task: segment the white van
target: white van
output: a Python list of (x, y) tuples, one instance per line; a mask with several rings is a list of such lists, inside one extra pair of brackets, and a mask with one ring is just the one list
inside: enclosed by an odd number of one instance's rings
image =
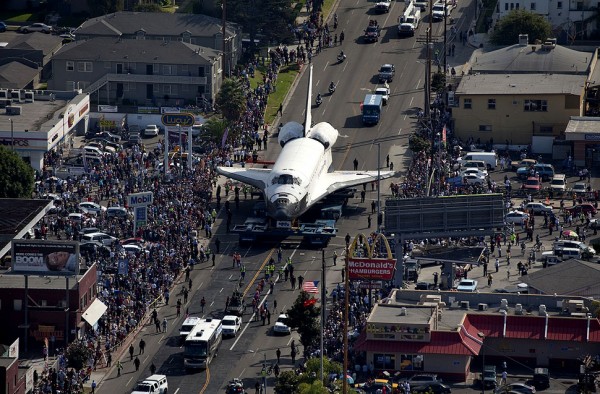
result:
[(582, 253), (581, 249), (577, 248), (564, 248), (562, 249), (557, 251), (558, 255), (562, 258), (563, 262), (565, 260), (573, 259), (571, 258), (578, 259), (582, 259)]
[(566, 176), (563, 174), (555, 174), (551, 181), (550, 186), (552, 191), (557, 193), (561, 193), (565, 191), (566, 187)]
[(468, 152), (461, 158), (457, 160), (461, 165), (465, 162), (470, 161), (483, 161), (486, 163), (488, 170), (494, 170), (497, 165), (497, 154), (494, 152)]

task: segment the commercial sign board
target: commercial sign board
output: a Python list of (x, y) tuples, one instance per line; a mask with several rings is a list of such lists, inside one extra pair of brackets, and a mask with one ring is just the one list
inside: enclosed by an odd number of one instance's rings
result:
[(385, 280), (387, 281), (392, 280), (393, 277), (396, 260), (392, 259), (355, 258), (350, 258), (348, 265), (349, 280), (356, 280), (360, 279), (367, 280)]
[(78, 242), (70, 241), (23, 240), (12, 240), (12, 269), (13, 273), (20, 274), (46, 275), (68, 276), (77, 275), (79, 272), (79, 265), (80, 259)]
[(151, 205), (153, 202), (153, 193), (151, 192), (143, 192), (139, 193), (129, 194), (127, 198), (127, 202), (129, 207), (146, 206)]
[(182, 127), (192, 127), (195, 123), (195, 118), (193, 114), (187, 113), (166, 113), (162, 115), (161, 120), (162, 124), (166, 126), (176, 126), (178, 125)]

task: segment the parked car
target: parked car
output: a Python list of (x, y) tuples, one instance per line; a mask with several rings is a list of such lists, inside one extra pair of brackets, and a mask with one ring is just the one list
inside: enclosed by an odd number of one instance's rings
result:
[(411, 392), (419, 394), (450, 394), (451, 390), (450, 386), (438, 381), (432, 382), (425, 385), (418, 386), (414, 387), (411, 386)]
[(528, 177), (524, 183), (523, 182), (523, 187), (525, 190), (534, 191), (538, 191), (541, 189), (541, 185), (540, 178), (536, 176), (532, 176), (534, 177)]
[(533, 386), (538, 390), (542, 390), (547, 388), (550, 387), (550, 383), (549, 372), (547, 368), (536, 368), (534, 369), (533, 380)]
[(486, 177), (481, 175), (475, 174), (467, 174), (462, 176), (462, 182), (470, 185), (474, 184), (478, 184), (480, 185), (486, 182)]
[(89, 213), (98, 214), (104, 211), (106, 211), (106, 207), (104, 207), (100, 205), (93, 202), (83, 202), (78, 205), (79, 209), (83, 211), (85, 213)]
[(532, 159), (522, 159), (524, 160), (516, 161), (511, 161), (511, 169), (516, 172), (519, 168), (524, 167), (529, 167), (533, 166), (538, 163), (537, 162), (536, 160)]
[(22, 27), (18, 30), (23, 33), (38, 32), (42, 32), (48, 34), (52, 32), (52, 27), (43, 23), (34, 23), (34, 24)]
[(99, 242), (106, 246), (110, 246), (114, 243), (119, 241), (117, 238), (105, 233), (99, 232), (97, 233), (91, 233), (85, 234), (81, 237), (82, 242)]
[(477, 288), (478, 282), (477, 280), (471, 279), (464, 279), (460, 281), (456, 287), (457, 292), (458, 291), (471, 292), (475, 292)]
[(536, 392), (536, 388), (530, 385), (525, 384), (525, 383), (516, 382), (514, 383), (509, 383), (498, 388), (499, 392), (515, 392), (525, 394), (535, 394)]
[(587, 191), (587, 184), (583, 182), (576, 182), (572, 188), (571, 191), (574, 193), (579, 194), (586, 193)]
[(291, 334), (291, 329), (287, 324), (288, 320), (288, 316), (285, 314), (280, 314), (278, 318), (273, 327), (273, 330), (274, 334), (285, 334), (283, 335)]
[(427, 385), (440, 381), (437, 376), (438, 375), (432, 374), (417, 374), (408, 379), (408, 383), (410, 384), (411, 388), (420, 386)]
[(128, 216), (128, 212), (126, 208), (122, 207), (114, 206), (115, 207), (111, 207), (107, 208), (106, 212), (106, 216), (110, 218), (113, 217), (124, 218)]
[(528, 213), (517, 210), (513, 211), (512, 211), (505, 215), (505, 222), (508, 224), (512, 223), (517, 224), (521, 224), (525, 222), (529, 217)]
[(542, 203), (540, 203), (531, 202), (526, 205), (525, 210), (526, 211), (528, 212), (533, 211), (534, 215), (546, 213), (552, 213), (553, 208)]
[(144, 130), (144, 135), (145, 137), (149, 137), (158, 136), (160, 131), (159, 127), (156, 125), (148, 125)]
[(467, 168), (462, 169), (460, 173), (461, 176), (470, 175), (476, 175), (481, 178), (484, 179), (488, 176), (487, 170), (482, 170), (478, 168), (471, 167), (467, 167)]
[(232, 315), (228, 315), (223, 317), (222, 321), (223, 335), (224, 337), (228, 336), (235, 337), (241, 326), (242, 322), (241, 317)]
[(592, 204), (588, 203), (584, 203), (568, 208), (565, 210), (575, 216), (579, 215), (582, 211), (586, 216), (589, 213), (593, 214), (591, 215), (596, 215), (597, 211), (597, 210)]
[(1, 21), (0, 22), (0, 32), (6, 32), (7, 30), (7, 26), (5, 22)]

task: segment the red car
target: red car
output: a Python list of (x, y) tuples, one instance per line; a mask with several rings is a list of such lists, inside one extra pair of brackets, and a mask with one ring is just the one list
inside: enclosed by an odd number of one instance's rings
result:
[(528, 190), (532, 190), (539, 191), (541, 187), (540, 177), (528, 177), (524, 183), (523, 184), (523, 188)]
[(591, 215), (596, 215), (597, 211), (597, 210), (592, 204), (588, 203), (582, 203), (584, 204), (577, 205), (566, 209), (567, 211), (575, 216), (579, 215), (582, 211), (586, 216), (589, 213), (593, 214)]

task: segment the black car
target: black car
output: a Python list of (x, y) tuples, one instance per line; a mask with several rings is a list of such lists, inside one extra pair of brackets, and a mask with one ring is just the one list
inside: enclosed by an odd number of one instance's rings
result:
[(1, 21), (0, 22), (0, 32), (6, 32), (7, 30), (7, 26), (5, 22)]
[(433, 382), (426, 385), (423, 385), (411, 388), (412, 393), (425, 394), (425, 393), (438, 394), (451, 394), (451, 388), (447, 385), (437, 381), (438, 382)]

